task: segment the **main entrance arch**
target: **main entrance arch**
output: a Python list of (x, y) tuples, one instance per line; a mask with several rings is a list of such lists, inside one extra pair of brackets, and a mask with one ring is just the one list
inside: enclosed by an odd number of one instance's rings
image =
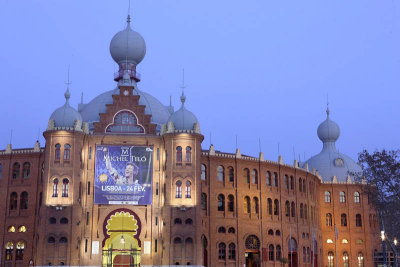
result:
[(258, 237), (254, 235), (251, 235), (246, 238), (245, 245), (246, 249), (245, 253), (246, 263), (246, 267), (259, 267), (261, 262), (260, 259), (260, 241)]
[(108, 214), (103, 223), (103, 232), (105, 237), (102, 243), (103, 248), (102, 261), (102, 267), (135, 267), (140, 266), (141, 244), (139, 237), (141, 229), (141, 222), (137, 215), (132, 211), (128, 209), (117, 209)]
[(295, 239), (294, 238), (290, 238), (288, 241), (288, 263), (289, 267), (297, 267), (298, 265), (297, 248), (297, 243)]

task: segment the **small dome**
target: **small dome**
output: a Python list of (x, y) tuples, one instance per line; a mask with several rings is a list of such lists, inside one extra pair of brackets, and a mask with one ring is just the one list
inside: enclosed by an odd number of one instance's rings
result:
[(142, 36), (138, 33), (132, 30), (130, 26), (130, 18), (128, 15), (128, 23), (126, 29), (119, 32), (112, 38), (110, 45), (110, 52), (113, 59), (118, 63), (126, 60), (136, 65), (140, 63), (143, 59), (146, 53), (146, 45), (144, 40)]
[(182, 105), (180, 109), (175, 112), (169, 117), (168, 122), (172, 122), (173, 123), (176, 130), (193, 130), (194, 128), (194, 124), (199, 122), (198, 121), (194, 114), (185, 108), (184, 103), (186, 99), (185, 95), (182, 93), (181, 99)]
[(327, 114), (327, 119), (319, 125), (317, 132), (319, 139), (323, 142), (335, 142), (339, 137), (340, 133), (340, 129), (337, 123), (336, 123), (329, 118), (329, 110), (328, 108), (326, 112)]
[(82, 118), (79, 112), (69, 105), (70, 91), (67, 89), (66, 93), (64, 94), (66, 101), (64, 105), (54, 111), (50, 117), (50, 119), (53, 119), (55, 128), (56, 127), (74, 127), (75, 121), (78, 120), (82, 122)]

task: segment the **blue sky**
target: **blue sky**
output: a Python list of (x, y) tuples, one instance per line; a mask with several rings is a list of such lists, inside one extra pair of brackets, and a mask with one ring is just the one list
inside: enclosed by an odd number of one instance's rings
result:
[[(198, 117), (204, 137), (203, 148), (209, 148), (210, 132), (216, 149), (228, 152), (235, 152), (235, 135), (242, 153), (257, 156), (259, 151), (259, 139), (266, 158), (276, 160), (278, 153), (278, 143), (285, 162), (293, 163), (293, 149), (297, 157), (308, 158), (321, 150), (321, 144), (316, 134), (317, 126), (325, 119), (326, 99), (328, 93), (332, 119), (339, 124), (342, 133), (336, 145), (340, 151), (354, 158), (363, 149), (399, 149), (400, 79), (400, 3), (394, 0), (348, 1), (276, 1), (254, 0), (245, 1), (173, 0), (131, 0), (132, 28), (143, 36), (147, 45), (147, 54), (137, 70), (143, 75), (138, 87), (168, 105), (171, 94), (176, 110), (180, 105), (179, 100), (182, 68), (185, 68), (187, 107)], [(71, 65), (71, 104), (76, 107), (83, 91), (85, 104), (101, 93), (114, 88), (113, 73), (118, 69), (109, 53), (109, 43), (113, 35), (125, 27), (128, 1), (26, 0), (0, 0), (0, 89), (1, 108), (0, 149), (5, 149), (13, 129), (13, 148), (32, 147), (40, 130), (45, 130), (51, 112), (63, 104), (68, 65)], [(40, 134), (40, 141), (44, 146), (44, 139)]]

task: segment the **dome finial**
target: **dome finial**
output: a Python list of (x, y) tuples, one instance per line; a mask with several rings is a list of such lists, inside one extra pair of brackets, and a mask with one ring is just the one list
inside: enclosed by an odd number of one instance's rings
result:
[(131, 21), (130, 12), (130, 2), (132, 1), (128, 0), (128, 10), (127, 23), (129, 27)]
[(327, 96), (327, 109), (326, 110), (327, 118), (329, 118), (330, 111), (329, 108), (329, 102), (328, 93)]
[(182, 105), (183, 107), (186, 100), (186, 96), (185, 96), (183, 91), (182, 90), (182, 94), (180, 98), (180, 99), (182, 103)]
[(70, 95), (69, 89), (69, 85), (73, 83), (70, 80), (70, 65), (68, 65), (68, 69), (67, 82), (64, 83), (68, 86), (67, 87), (66, 92), (64, 94), (66, 101), (67, 102), (68, 102), (71, 94)]
[(130, 14), (128, 14), (127, 19), (127, 24), (130, 25), (131, 19)]
[(182, 84), (181, 86), (182, 90), (182, 94), (180, 98), (182, 103), (182, 106), (184, 106), (184, 103), (186, 99), (186, 96), (184, 94), (184, 89), (187, 87), (185, 86), (184, 67), (182, 70)]

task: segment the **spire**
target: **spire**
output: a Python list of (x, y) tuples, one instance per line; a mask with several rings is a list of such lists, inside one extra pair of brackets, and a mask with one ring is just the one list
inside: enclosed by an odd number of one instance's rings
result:
[(70, 80), (70, 65), (68, 65), (68, 69), (67, 82), (64, 83), (68, 86), (67, 87), (66, 92), (64, 94), (66, 101), (67, 104), (69, 102), (70, 94), (71, 96), (69, 89), (69, 85), (73, 83)]
[(330, 111), (329, 108), (329, 103), (328, 94), (327, 97), (327, 109), (326, 110), (327, 118), (329, 118)]
[(128, 9), (127, 22), (127, 26), (130, 26), (131, 19), (130, 14), (130, 0), (128, 0)]
[(186, 100), (186, 96), (185, 96), (183, 91), (182, 90), (182, 94), (180, 98), (180, 99), (182, 103), (182, 107), (183, 107)]
[(186, 100), (186, 96), (184, 94), (184, 89), (186, 88), (185, 84), (184, 69), (182, 69), (182, 84), (181, 86), (182, 90), (182, 94), (180, 98), (182, 103), (182, 107), (183, 107)]

